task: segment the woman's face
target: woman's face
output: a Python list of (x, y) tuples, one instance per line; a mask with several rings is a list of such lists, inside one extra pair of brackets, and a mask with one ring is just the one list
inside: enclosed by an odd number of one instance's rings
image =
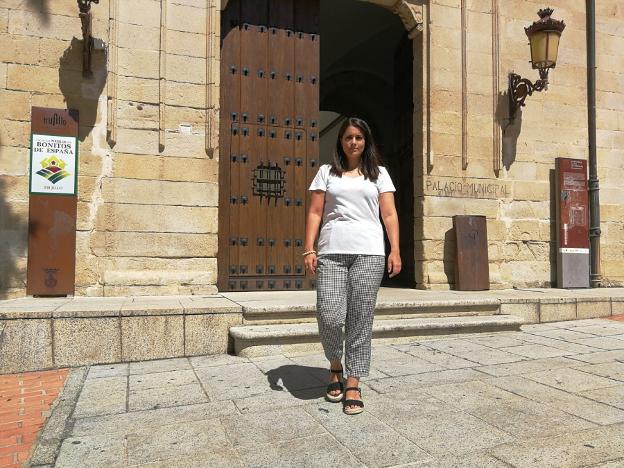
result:
[(361, 158), (365, 147), (365, 139), (361, 130), (353, 126), (348, 126), (341, 139), (341, 142), (343, 150), (348, 159), (357, 159)]

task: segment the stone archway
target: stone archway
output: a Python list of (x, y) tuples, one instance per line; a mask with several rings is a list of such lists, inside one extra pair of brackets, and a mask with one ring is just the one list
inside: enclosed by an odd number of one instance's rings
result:
[[(405, 27), (408, 32), (409, 37), (413, 39), (420, 33), (423, 31), (423, 13), (422, 9), (423, 1), (393, 0), (358, 0), (365, 2), (375, 4), (390, 10), (399, 16)], [(229, 2), (229, 0), (221, 0), (220, 5), (220, 10), (224, 10)]]
[[(422, 129), (425, 111), (422, 98), (424, 81), (420, 75), (424, 71), (418, 62), (422, 62), (426, 53), (423, 49), (423, 10), (428, 6), (424, 0), (353, 0), (357, 4), (379, 7), (378, 13), (384, 13), (388, 23), (379, 23), (373, 15), (370, 23), (378, 33), (378, 41), (397, 44), (396, 39), (402, 36), (404, 41), (408, 46), (403, 51), (415, 59), (413, 68), (410, 60), (407, 67), (401, 69), (403, 76), (409, 76), (409, 83), (401, 83), (403, 100), (409, 103), (411, 107), (402, 109), (403, 115), (409, 114), (409, 118), (401, 119), (408, 128), (401, 129), (402, 135), (400, 149), (393, 148), (392, 152), (410, 159), (410, 167), (395, 168), (395, 172), (402, 175), (404, 180), (399, 183), (401, 191), (408, 200), (404, 203), (402, 219), (406, 221), (400, 237), (407, 242), (402, 248), (411, 271), (404, 279), (409, 275), (409, 281), (400, 285), (406, 287), (418, 287), (422, 280), (414, 261), (421, 248), (415, 244), (414, 234), (415, 220), (422, 216), (419, 200), (418, 180), (422, 179), (421, 167), (422, 151), (421, 144), (424, 140), (420, 134)], [(380, 82), (373, 76), (367, 76), (366, 81), (371, 83), (361, 83), (362, 91), (367, 89), (372, 93), (385, 87), (373, 85)], [(230, 0), (214, 0), (215, 6), (218, 10), (225, 10)], [(388, 24), (394, 22), (392, 37), (386, 37), (382, 24)], [(330, 84), (340, 87), (343, 80), (336, 75)], [(357, 114), (367, 118), (365, 110), (352, 109), (348, 112)], [(388, 130), (386, 141), (396, 141), (395, 134)], [(392, 99), (393, 81), (389, 80), (390, 87), (388, 93), (387, 100)], [(396, 116), (390, 113), (390, 126), (397, 123)], [(346, 110), (352, 103), (333, 109), (340, 114), (340, 107)], [(385, 127), (382, 122), (374, 126), (380, 128)], [(221, 247), (223, 235), (220, 231), (219, 238)], [(221, 256), (228, 247), (219, 249)], [(367, 121), (375, 120), (373, 116), (368, 116)], [(220, 261), (219, 270), (225, 270)], [(341, 70), (332, 70), (333, 75)], [(368, 95), (371, 93), (362, 92), (361, 95)], [(353, 77), (345, 77), (348, 82)], [(397, 156), (394, 161), (402, 159)], [(392, 14), (396, 15), (391, 22)], [(356, 4), (350, 8), (356, 9)], [(326, 106), (329, 111), (332, 106)], [(364, 57), (366, 53), (359, 55)]]

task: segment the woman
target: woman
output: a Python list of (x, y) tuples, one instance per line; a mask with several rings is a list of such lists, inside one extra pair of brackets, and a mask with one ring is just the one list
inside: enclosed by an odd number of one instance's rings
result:
[[(364, 407), (359, 386), (359, 379), (368, 375), (370, 366), (372, 326), (377, 293), (384, 273), (385, 257), (383, 231), (379, 218), (380, 211), (389, 238), (391, 249), (387, 263), (387, 270), (391, 278), (401, 271), (399, 244), (399, 224), (394, 202), (394, 186), (385, 168), (379, 165), (379, 158), (369, 126), (364, 120), (349, 117), (340, 128), (332, 165), (322, 165), (310, 187), (311, 201), (307, 216), (304, 259), (306, 269), (313, 274), (317, 274), (317, 315), (319, 331), (325, 354), (330, 363), (330, 380), (325, 398), (333, 402), (343, 401), (343, 411), (347, 414), (360, 414)], [(346, 389), (343, 384), (343, 369), (341, 364), (343, 353), (342, 326), (345, 326), (345, 363)], [(318, 253), (313, 248), (322, 220), (322, 226), (318, 242)]]

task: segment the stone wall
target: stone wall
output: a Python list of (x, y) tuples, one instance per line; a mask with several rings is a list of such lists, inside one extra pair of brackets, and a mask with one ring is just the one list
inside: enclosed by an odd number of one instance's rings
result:
[(76, 295), (169, 294), (214, 293), (216, 277), (218, 178), (217, 132), (219, 63), (218, 4), (204, 0), (102, 0), (93, 7), (93, 36), (102, 40), (106, 47), (93, 53), (93, 79), (83, 80), (81, 73), (82, 33), (76, 0), (34, 1), (0, 0), (0, 100), (4, 110), (0, 126), (0, 295), (6, 298), (25, 294), (28, 214), (28, 155), (31, 106), (78, 108), (80, 112)]
[[(417, 279), (421, 288), (446, 289), (453, 283), (455, 250), (451, 217), (456, 214), (485, 215), (487, 219), (491, 284), (493, 288), (516, 287), (549, 287), (556, 281), (554, 170), (556, 157), (588, 159), (585, 1), (551, 2), (555, 18), (564, 20), (567, 26), (561, 40), (557, 68), (551, 72), (549, 91), (531, 95), (514, 119), (510, 119), (507, 97), (507, 75), (512, 71), (534, 81), (538, 78), (537, 71), (531, 69), (528, 42), (523, 28), (538, 18), (536, 12), (544, 5), (533, 1), (513, 2), (500, 0), (434, 0), (424, 9), (427, 18), (423, 41), (428, 52), (417, 59), (416, 73), (422, 73), (423, 99), (423, 122), (415, 128), (423, 176), (419, 180), (420, 192), (416, 194), (423, 213), (422, 221), (416, 223), (416, 238), (422, 241), (416, 248), (416, 259), (423, 262)], [(616, 0), (597, 2), (597, 64), (598, 150), (602, 228), (602, 270), (607, 284), (621, 284), (624, 280), (624, 216), (624, 188), (616, 182), (624, 176), (622, 152), (624, 145), (624, 54), (620, 46), (624, 36), (623, 7)], [(489, 193), (475, 190), (473, 184), (492, 187)], [(455, 187), (442, 192), (442, 187)]]
[[(0, 229), (0, 298), (25, 295), (28, 211), (28, 155), (31, 106), (79, 108), (81, 115), (80, 138), (76, 295), (169, 294), (207, 293), (216, 291), (218, 175), (219, 18), (220, 0), (101, 0), (94, 8), (93, 34), (107, 46), (94, 52), (92, 80), (81, 78), (81, 33), (76, 0), (35, 1), (0, 0)], [(491, 287), (550, 286), (555, 278), (553, 169), (555, 156), (587, 158), (587, 138), (585, 1), (554, 1), (555, 17), (566, 20), (557, 67), (550, 75), (550, 90), (529, 97), (525, 108), (510, 121), (506, 92), (508, 71), (536, 80), (523, 27), (534, 21), (541, 2), (496, 0), (432, 0), (423, 6), (425, 30), (415, 38), (415, 155), (416, 202), (415, 245), (418, 288), (447, 289), (453, 282), (455, 251), (451, 228), (454, 214), (486, 215), (488, 226)], [(624, 284), (624, 157), (624, 52), (620, 46), (624, 35), (624, 9), (617, 0), (597, 1), (597, 63), (598, 149), (602, 227), (602, 268), (607, 284)]]

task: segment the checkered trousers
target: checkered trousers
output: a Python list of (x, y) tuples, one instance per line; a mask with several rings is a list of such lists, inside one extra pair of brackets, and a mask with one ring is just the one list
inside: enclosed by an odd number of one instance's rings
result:
[(372, 329), (377, 293), (384, 273), (385, 257), (377, 255), (336, 254), (319, 255), (317, 266), (317, 317), (321, 341), (328, 360), (342, 360), (343, 352), (343, 325), (345, 332), (345, 376), (362, 377), (368, 376), (370, 364)]

